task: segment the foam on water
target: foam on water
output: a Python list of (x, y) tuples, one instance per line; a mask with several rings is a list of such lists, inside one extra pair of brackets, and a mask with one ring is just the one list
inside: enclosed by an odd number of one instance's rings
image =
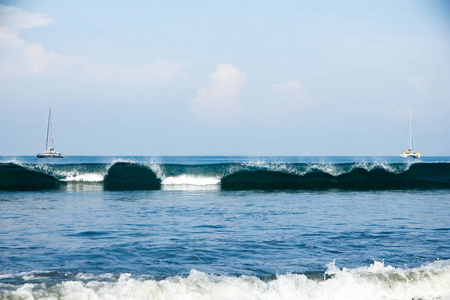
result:
[(178, 175), (180, 176), (167, 177), (162, 180), (162, 184), (165, 185), (192, 185), (196, 186), (215, 185), (219, 185), (220, 183), (220, 177), (208, 177), (189, 175)]
[(256, 168), (256, 169), (287, 173), (290, 174), (302, 176), (314, 172), (322, 172), (336, 177), (350, 172), (358, 168), (364, 169), (368, 171), (371, 171), (378, 168), (388, 172), (398, 174), (407, 171), (415, 162), (409, 162), (400, 166), (394, 167), (390, 164), (386, 162), (357, 162), (350, 165), (342, 164), (328, 163), (324, 161), (318, 163), (298, 164), (274, 163), (269, 163), (259, 160), (254, 162), (244, 163), (241, 168), (234, 168), (228, 173), (233, 173), (244, 170), (252, 169)]
[(160, 280), (155, 280), (148, 276), (140, 276), (136, 277), (129, 274), (122, 274), (117, 277), (111, 274), (96, 275), (88, 274), (77, 274), (72, 280), (64, 281), (51, 285), (40, 283), (25, 283), (19, 286), (11, 286), (0, 293), (2, 297), (9, 299), (64, 299), (68, 300), (89, 299), (229, 299), (365, 299), (396, 299), (400, 300), (423, 299), (450, 299), (450, 260), (439, 261), (417, 268), (395, 268), (380, 262), (375, 262), (370, 266), (351, 269), (340, 269), (333, 263), (329, 264), (323, 279), (311, 279), (302, 274), (291, 274), (277, 275), (274, 279), (266, 280), (253, 276), (226, 276), (210, 275), (193, 269), (187, 277), (175, 276)]
[(303, 172), (300, 172), (296, 175), (303, 175), (316, 171), (320, 171), (331, 175), (336, 177), (346, 172), (341, 166), (337, 165), (330, 164), (324, 163), (320, 163), (322, 164), (308, 164), (306, 168)]
[(404, 164), (398, 165), (394, 168), (392, 164), (381, 162), (357, 162), (359, 163), (355, 163), (349, 171), (351, 171), (355, 169), (360, 168), (364, 169), (370, 172), (371, 171), (375, 169), (382, 169), (390, 173), (397, 174), (403, 173), (409, 170), (409, 168), (416, 162), (408, 162)]
[(50, 165), (42, 164), (31, 165), (19, 163), (14, 163), (29, 170), (36, 171), (52, 176), (56, 178), (61, 181), (68, 182), (99, 182), (103, 181), (104, 177), (106, 174), (106, 170), (103, 172), (83, 172), (79, 170), (75, 169), (71, 170), (57, 170), (54, 166)]
[[(288, 173), (292, 174), (296, 174), (298, 173), (296, 169), (290, 165), (289, 164), (281, 163), (269, 163), (262, 161), (259, 160), (254, 162), (244, 163), (243, 164), (244, 169), (254, 169), (254, 168), (258, 169), (271, 171)], [(241, 171), (237, 169), (233, 171)]]
[(220, 183), (221, 177), (209, 177), (190, 175), (178, 175), (180, 176), (165, 177), (162, 181), (162, 189), (165, 190), (216, 190), (220, 189)]
[(73, 182), (99, 182), (103, 181), (105, 174), (101, 173), (87, 173), (71, 172), (67, 174), (66, 175), (62, 181)]

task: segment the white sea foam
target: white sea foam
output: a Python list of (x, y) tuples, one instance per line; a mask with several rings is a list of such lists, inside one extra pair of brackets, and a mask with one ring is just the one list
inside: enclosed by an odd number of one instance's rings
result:
[(30, 170), (44, 173), (53, 176), (58, 179), (62, 181), (69, 182), (99, 182), (103, 181), (106, 172), (83, 172), (76, 170), (60, 170), (56, 169), (51, 165), (42, 164), (32, 165), (25, 165), (17, 163), (19, 165)]
[(12, 158), (8, 158), (0, 161), (0, 163), (5, 164), (13, 164), (21, 166), (23, 166), (23, 164), (19, 159), (15, 157), (10, 157)]
[(306, 174), (317, 170), (331, 175), (336, 177), (346, 172), (345, 171), (345, 170), (338, 165), (327, 163), (322, 163), (318, 164), (308, 164), (308, 165), (305, 171), (300, 174), (300, 175), (304, 175)]
[(99, 182), (103, 181), (105, 174), (106, 173), (86, 173), (72, 172), (68, 172), (64, 174), (57, 174), (62, 176), (64, 176), (63, 177), (62, 181), (73, 182)]
[[(316, 171), (320, 171), (324, 173), (327, 173), (333, 176), (338, 176), (349, 171), (336, 164), (321, 162), (323, 163), (317, 163), (305, 164), (304, 167), (298, 167), (288, 163), (267, 163), (263, 161), (256, 161), (252, 162), (243, 164), (244, 168), (255, 168), (263, 170), (286, 173), (303, 176), (304, 175)], [(241, 171), (239, 170), (232, 170), (235, 171)]]
[(317, 171), (329, 174), (336, 177), (345, 174), (349, 173), (355, 169), (359, 168), (364, 169), (370, 172), (375, 169), (382, 169), (390, 173), (399, 174), (408, 171), (411, 166), (416, 163), (420, 163), (420, 161), (408, 161), (407, 163), (397, 164), (389, 164), (391, 163), (377, 161), (373, 162), (366, 162), (364, 161), (356, 162), (350, 165), (346, 164), (339, 164), (326, 162), (324, 161), (316, 163), (300, 164), (303, 166), (298, 166), (288, 163), (268, 163), (264, 161), (257, 160), (255, 161), (244, 163), (240, 166), (234, 166), (228, 170), (228, 174), (230, 174), (244, 170), (255, 168), (257, 169), (270, 171), (287, 173), (302, 176), (312, 172), (317, 172)]
[(409, 300), (414, 299), (450, 299), (450, 260), (436, 262), (417, 268), (395, 268), (380, 262), (375, 262), (368, 267), (362, 267), (353, 269), (339, 268), (333, 263), (329, 265), (325, 275), (326, 280), (310, 279), (301, 274), (293, 274), (277, 275), (274, 280), (265, 281), (253, 276), (222, 276), (210, 275), (193, 269), (187, 277), (174, 276), (161, 280), (154, 280), (147, 277), (134, 277), (129, 274), (122, 274), (117, 280), (100, 275), (85, 276), (79, 273), (76, 280), (62, 282), (50, 287), (44, 284), (33, 284), (27, 283), (13, 290), (0, 292), (0, 296), (10, 299), (64, 299), (68, 300), (89, 299), (106, 299), (110, 300), (121, 299), (274, 299), (366, 299), (370, 300), (383, 299)]
[(159, 179), (163, 178), (164, 171), (162, 165), (159, 163), (154, 162), (150, 162), (145, 164), (143, 164), (152, 170), (156, 175)]
[(358, 168), (360, 168), (364, 169), (368, 171), (371, 171), (375, 169), (382, 169), (388, 172), (393, 173), (401, 173), (408, 169), (410, 165), (404, 165), (407, 167), (400, 170), (395, 169), (393, 166), (387, 163), (373, 162), (375, 163), (361, 162), (360, 162), (353, 165), (351, 170)]
[(51, 173), (53, 169), (51, 166), (44, 164), (29, 165), (23, 164), (18, 164), (18, 165), (23, 167), (29, 170), (40, 172), (47, 174), (51, 174)]
[(284, 163), (269, 163), (262, 161), (256, 161), (252, 162), (242, 164), (246, 168), (255, 168), (263, 170), (286, 173), (297, 174), (297, 170), (292, 166), (288, 164)]
[(206, 177), (202, 176), (188, 175), (185, 174), (183, 175), (168, 177), (164, 177), (162, 180), (162, 189), (165, 190), (212, 190), (220, 188), (220, 177)]
[(212, 185), (216, 185), (220, 184), (220, 177), (205, 177), (201, 176), (189, 175), (184, 174), (184, 175), (175, 176), (171, 177), (167, 177), (162, 180), (162, 184), (165, 185), (194, 185), (199, 186)]

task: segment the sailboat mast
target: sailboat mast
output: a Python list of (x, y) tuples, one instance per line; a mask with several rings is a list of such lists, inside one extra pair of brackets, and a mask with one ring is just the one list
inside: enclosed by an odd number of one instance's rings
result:
[(50, 138), (51, 132), (51, 108), (50, 106), (49, 111), (48, 123), (47, 132), (46, 147), (46, 151), (50, 150), (49, 149), (49, 147), (51, 136)]
[(409, 141), (411, 151), (413, 150), (413, 146), (412, 133), (412, 110), (410, 110), (410, 143)]
[(52, 126), (51, 113), (51, 108), (50, 106), (49, 117), (49, 126), (50, 128), (49, 133), (50, 131), (49, 141), (50, 149), (53, 150), (54, 146), (53, 130)]

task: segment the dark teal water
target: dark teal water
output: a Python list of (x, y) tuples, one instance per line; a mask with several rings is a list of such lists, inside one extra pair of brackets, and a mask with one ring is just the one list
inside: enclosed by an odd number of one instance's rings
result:
[[(0, 298), (5, 299), (310, 299), (437, 299), (450, 299), (450, 193), (448, 188), (390, 188), (360, 190), (346, 189), (223, 189), (220, 183), (223, 177), (244, 170), (266, 170), (299, 175), (314, 169), (335, 176), (345, 174), (358, 167), (368, 170), (381, 169), (398, 175), (421, 163), (447, 165), (450, 160), (444, 157), (423, 159), (419, 162), (392, 158), (305, 158), (283, 157), (258, 158), (238, 157), (131, 157), (123, 158), (101, 157), (77, 157), (60, 160), (40, 160), (30, 157), (5, 158), (1, 161), (57, 177), (65, 185), (43, 190), (0, 190)], [(117, 161), (125, 161), (148, 166), (162, 181), (158, 190), (105, 190), (102, 180)]]

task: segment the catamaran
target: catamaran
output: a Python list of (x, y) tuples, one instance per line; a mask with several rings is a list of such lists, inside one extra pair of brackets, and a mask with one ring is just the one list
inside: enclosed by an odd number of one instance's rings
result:
[(49, 113), (48, 122), (47, 133), (46, 146), (46, 150), (42, 153), (37, 154), (38, 159), (39, 158), (64, 158), (64, 156), (59, 152), (54, 149), (54, 142), (52, 129), (51, 122), (51, 108), (50, 106)]
[(410, 134), (409, 147), (407, 151), (402, 152), (400, 156), (404, 158), (420, 158), (420, 153), (418, 152), (414, 152), (413, 147), (412, 128), (412, 112), (410, 109)]

